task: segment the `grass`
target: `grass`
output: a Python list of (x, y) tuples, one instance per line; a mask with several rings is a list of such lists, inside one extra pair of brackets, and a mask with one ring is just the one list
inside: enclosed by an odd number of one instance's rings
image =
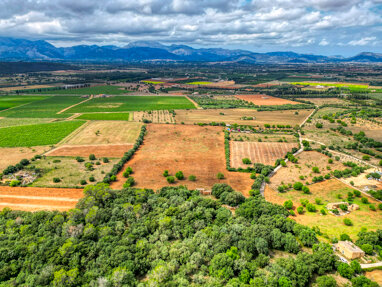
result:
[(116, 97), (104, 98), (96, 98), (76, 106), (66, 111), (66, 113), (78, 113), (101, 112), (111, 112), (134, 111), (159, 110), (184, 109), (195, 109), (195, 105), (185, 97), (167, 96), (114, 96)]
[(97, 86), (81, 88), (73, 89), (63, 89), (59, 90), (49, 89), (42, 89), (39, 91), (29, 91), (29, 93), (38, 94), (42, 94), (63, 95), (85, 95), (96, 94), (94, 95), (101, 94), (107, 94), (116, 95), (128, 93), (123, 87), (107, 85), (105, 86)]
[(64, 118), (68, 117), (68, 114), (56, 114), (65, 108), (78, 103), (84, 100), (83, 98), (76, 96), (56, 96), (54, 97), (49, 97), (39, 101), (35, 101), (25, 105), (6, 111), (0, 112), (0, 117), (21, 118)]
[(125, 112), (121, 113), (88, 113), (80, 115), (77, 119), (94, 120), (124, 120), (128, 121), (129, 119), (129, 113)]
[(193, 85), (207, 85), (212, 84), (212, 82), (204, 81), (197, 81), (193, 82), (189, 82), (186, 84)]
[(6, 127), (19, 126), (34, 124), (46, 123), (52, 120), (51, 118), (2, 118), (4, 119), (0, 119), (0, 127), (2, 128)]
[(44, 99), (48, 97), (45, 96), (0, 96), (0, 111), (15, 107), (29, 103), (36, 101), (39, 101)]
[(64, 122), (60, 122), (40, 124), (20, 126), (0, 128), (0, 147), (25, 147), (47, 145), (51, 145), (57, 143), (76, 129), (82, 125), (86, 121), (66, 121)]
[[(77, 187), (81, 186), (80, 181), (85, 179), (88, 184), (93, 184), (88, 180), (92, 175), (96, 182), (102, 181), (105, 173), (109, 172), (113, 165), (117, 163), (120, 160), (109, 158), (109, 163), (103, 163), (102, 160), (98, 159), (91, 161), (86, 158), (84, 162), (78, 163), (74, 157), (47, 157), (32, 163), (35, 167), (43, 170), (42, 176), (35, 181), (31, 186), (40, 187)], [(88, 170), (84, 167), (86, 162), (92, 162), (94, 170)], [(55, 183), (53, 182), (53, 178), (59, 178), (61, 182)], [(95, 164), (99, 160), (100, 165)]]
[(145, 80), (141, 81), (141, 82), (149, 84), (162, 84), (165, 82), (159, 81), (154, 81), (148, 80)]
[(321, 86), (332, 87), (332, 86), (340, 88), (344, 88), (367, 89), (369, 86), (366, 84), (361, 84), (343, 83), (337, 83), (319, 82), (293, 82), (290, 84), (296, 85), (300, 85), (315, 86), (319, 85)]

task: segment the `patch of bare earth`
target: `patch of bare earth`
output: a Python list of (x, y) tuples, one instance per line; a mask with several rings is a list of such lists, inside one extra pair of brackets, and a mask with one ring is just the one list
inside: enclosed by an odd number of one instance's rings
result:
[[(189, 189), (200, 188), (210, 189), (216, 183), (226, 183), (232, 186), (236, 190), (241, 192), (247, 196), (253, 182), (247, 173), (228, 172), (225, 165), (224, 134), (221, 127), (203, 127), (188, 125), (171, 125), (149, 124), (147, 127), (147, 132), (143, 144), (124, 168), (131, 166), (134, 172), (132, 175), (136, 182), (136, 187), (148, 188), (156, 190), (162, 187), (169, 185), (163, 175), (164, 170), (169, 170), (170, 175), (174, 175), (178, 171), (183, 171), (186, 180), (177, 180), (174, 185), (186, 185)], [(125, 181), (121, 172), (117, 176), (118, 181), (112, 184), (112, 188), (120, 189)], [(217, 180), (217, 174), (219, 171), (225, 175), (225, 179)], [(186, 179), (191, 175), (195, 175), (197, 178), (195, 182)]]
[(32, 211), (49, 210), (54, 210), (65, 211), (74, 208), (79, 199), (83, 197), (83, 189), (48, 188), (22, 187), (16, 187), (0, 186), (0, 209), (7, 207), (16, 210)]
[(0, 148), (0, 171), (4, 170), (7, 166), (16, 164), (21, 160), (25, 158), (26, 159), (30, 159), (36, 155), (41, 154), (46, 151), (49, 150), (49, 146), (38, 146), (36, 147), (26, 147), (4, 148)]
[(121, 157), (129, 150), (133, 147), (133, 144), (120, 144), (118, 145), (112, 144), (108, 145), (93, 145), (71, 146), (61, 146), (57, 148), (46, 153), (45, 155), (50, 156), (78, 156), (87, 157), (91, 154), (93, 154), (97, 157)]
[(294, 104), (298, 104), (298, 102), (296, 102), (284, 99), (266, 95), (262, 94), (255, 94), (253, 95), (235, 95), (236, 98), (247, 101), (248, 102), (252, 102), (253, 104), (261, 106), (266, 105), (277, 105)]
[(231, 163), (232, 167), (236, 168), (240, 167), (245, 168), (249, 166), (242, 163), (242, 158), (249, 158), (252, 163), (261, 163), (269, 165), (273, 165), (278, 158), (284, 158), (287, 152), (291, 151), (293, 147), (297, 147), (297, 143), (271, 142), (242, 142), (234, 141), (230, 143), (231, 155)]

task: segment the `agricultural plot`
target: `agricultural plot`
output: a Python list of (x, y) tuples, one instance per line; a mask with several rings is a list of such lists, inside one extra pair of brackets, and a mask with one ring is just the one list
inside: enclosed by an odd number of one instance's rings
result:
[(105, 145), (63, 145), (56, 148), (46, 153), (47, 156), (66, 156), (77, 157), (75, 156), (89, 157), (90, 154), (94, 154), (97, 157), (112, 157), (119, 158), (123, 156), (126, 151), (130, 150), (133, 146), (133, 144), (107, 144)]
[[(40, 101), (47, 98), (46, 96), (0, 96), (0, 111), (19, 106), (24, 105), (31, 102)], [(0, 116), (3, 116), (1, 112)]]
[(76, 117), (76, 119), (93, 120), (123, 120), (128, 121), (130, 117), (130, 114), (126, 112), (122, 112), (124, 113), (91, 113), (81, 114), (80, 116)]
[(20, 126), (34, 124), (47, 123), (52, 121), (55, 119), (47, 118), (0, 118), (0, 126), (1, 128), (5, 127)]
[[(223, 122), (227, 124), (233, 124), (257, 126), (263, 127), (266, 124), (276, 125), (278, 124), (295, 126), (300, 124), (312, 111), (310, 110), (301, 110), (297, 111), (292, 110), (274, 111), (263, 111), (259, 112), (255, 110), (247, 109), (216, 109), (212, 110), (180, 110), (176, 111), (175, 119), (177, 123), (193, 124), (198, 123), (210, 123), (214, 122), (219, 123)], [(244, 120), (243, 117), (252, 117), (254, 120)]]
[(297, 143), (271, 142), (243, 142), (233, 141), (230, 143), (231, 153), (231, 166), (235, 168), (239, 168), (240, 167), (245, 168), (249, 166), (242, 162), (242, 159), (246, 158), (250, 159), (252, 163), (262, 163), (268, 165), (274, 165), (275, 161), (280, 158), (284, 158), (287, 152), (291, 151), (293, 147), (298, 147)]
[(140, 123), (123, 121), (95, 121), (87, 124), (82, 127), (78, 132), (73, 134), (65, 140), (65, 144), (70, 145), (91, 145), (114, 144), (121, 144), (134, 143), (140, 132), (141, 125)]
[(360, 89), (365, 89), (369, 88), (369, 85), (367, 84), (353, 83), (349, 83), (341, 82), (343, 83), (337, 82), (293, 82), (290, 84), (294, 85), (311, 86), (335, 87), (338, 88)]
[(208, 85), (213, 84), (213, 82), (205, 81), (196, 81), (192, 82), (188, 82), (187, 84), (192, 85)]
[(14, 187), (0, 186), (0, 209), (7, 207), (15, 210), (32, 211), (51, 210), (66, 211), (75, 207), (79, 199), (83, 197), (83, 189), (55, 188), (47, 188), (25, 187)]
[(147, 80), (142, 80), (144, 81), (140, 81), (147, 84), (153, 84), (154, 85), (158, 84), (162, 84), (165, 82), (161, 81)]
[(293, 143), (297, 143), (299, 139), (295, 136), (289, 133), (284, 133), (280, 132), (276, 133), (251, 133), (233, 132), (229, 134), (232, 141), (256, 142), (278, 142)]
[(56, 96), (54, 97), (49, 97), (42, 100), (37, 101), (8, 110), (0, 112), (0, 117), (21, 118), (65, 118), (69, 116), (68, 114), (57, 114), (62, 110), (68, 107), (79, 103), (85, 99), (77, 96)]
[(64, 122), (59, 122), (49, 123), (30, 125), (0, 128), (0, 147), (27, 147), (47, 145), (52, 145), (57, 143), (67, 136), (86, 122), (82, 121), (66, 121)]
[[(86, 157), (84, 162), (78, 162), (75, 157), (53, 157), (47, 156), (40, 160), (33, 161), (33, 165), (37, 168), (42, 170), (42, 176), (37, 179), (31, 186), (36, 187), (80, 187), (88, 183), (103, 181), (104, 174), (110, 171), (113, 165), (117, 163), (120, 159), (113, 158), (109, 158), (109, 162), (104, 163), (101, 158), (91, 161)], [(85, 167), (89, 163), (93, 164), (91, 168)], [(60, 180), (57, 182), (54, 181), (55, 178)], [(81, 183), (82, 180), (86, 181)]]
[(48, 150), (49, 150), (49, 146), (37, 146), (35, 147), (16, 147), (4, 148), (0, 148), (0, 173), (7, 167), (10, 165), (14, 165), (18, 163), (23, 159), (30, 159), (36, 155), (42, 154), (43, 153)]
[(176, 96), (113, 96), (115, 97), (101, 98), (95, 98), (91, 100), (76, 106), (66, 111), (65, 113), (79, 113), (102, 112), (111, 112), (134, 111), (162, 110), (181, 109), (195, 109), (195, 107), (186, 97)]
[[(163, 174), (164, 170), (168, 170), (170, 175), (174, 176), (176, 172), (182, 171), (186, 179), (182, 180), (176, 180), (175, 185), (185, 185), (191, 188), (204, 188), (209, 189), (216, 183), (228, 183), (236, 190), (241, 192), (247, 196), (253, 182), (247, 173), (228, 172), (225, 168), (224, 133), (221, 128), (214, 127), (151, 124), (147, 126), (147, 133), (144, 139), (144, 143), (135, 154), (131, 160), (126, 163), (125, 168), (130, 165), (133, 170), (133, 176), (136, 182), (136, 187), (158, 189), (169, 184)], [(112, 188), (120, 189), (125, 181), (121, 173), (117, 175), (118, 181), (112, 184)], [(224, 173), (225, 179), (217, 179), (218, 172)], [(196, 175), (196, 181), (187, 180), (190, 175)]]
[(116, 95), (125, 94), (129, 92), (123, 87), (117, 86), (107, 85), (105, 86), (97, 86), (81, 88), (65, 89), (43, 89), (40, 91), (30, 91), (30, 93), (39, 94), (63, 95), (92, 95), (105, 94)]
[[(299, 223), (312, 227), (316, 226), (320, 228), (321, 232), (326, 233), (330, 238), (335, 237), (339, 238), (340, 234), (347, 233), (354, 241), (363, 226), (370, 230), (382, 229), (382, 211), (371, 211), (368, 205), (372, 204), (376, 205), (378, 203), (371, 198), (368, 198), (369, 203), (363, 203), (359, 197), (355, 197), (354, 202), (361, 208), (342, 216), (336, 216), (331, 214), (321, 215), (320, 210), (326, 209), (326, 204), (346, 201), (349, 192), (353, 192), (355, 190), (340, 181), (335, 179), (330, 180), (314, 184), (309, 186), (310, 190), (310, 194), (304, 194), (300, 191), (291, 190), (285, 193), (280, 193), (276, 191), (268, 186), (265, 191), (265, 196), (266, 200), (278, 204), (282, 204), (287, 200), (292, 200), (295, 208), (301, 206), (300, 199), (307, 199), (311, 204), (315, 205), (317, 212), (311, 212), (305, 211), (301, 216), (295, 211), (296, 215), (295, 220)], [(353, 226), (346, 226), (343, 222), (343, 218), (348, 218), (353, 222)], [(316, 204), (315, 199), (320, 199), (323, 204)]]
[(0, 91), (12, 92), (13, 91), (18, 91), (32, 89), (37, 89), (50, 88), (53, 86), (47, 85), (27, 85), (25, 86), (18, 86), (8, 87), (0, 88)]
[(305, 98), (297, 98), (298, 100), (302, 100), (311, 102), (319, 106), (327, 104), (332, 104), (349, 105), (350, 103), (350, 102), (346, 100), (338, 98), (312, 98), (309, 97)]
[(133, 115), (133, 121), (142, 122), (144, 121), (142, 120), (148, 120), (152, 122), (153, 123), (175, 123), (175, 119), (172, 113), (171, 113), (167, 110), (161, 110), (157, 111), (139, 112), (134, 112)]
[[(271, 178), (270, 187), (275, 190), (277, 190), (278, 186), (291, 183), (292, 184), (299, 181), (304, 183), (307, 182), (311, 183), (313, 177), (322, 175), (323, 176), (331, 171), (336, 169), (341, 170), (345, 169), (345, 167), (341, 162), (334, 160), (332, 164), (328, 164), (329, 157), (318, 152), (314, 151), (305, 151), (297, 156), (299, 162), (295, 163), (287, 162), (287, 165), (278, 170), (276, 174)], [(313, 167), (319, 167), (319, 173), (314, 173), (312, 170)], [(304, 178), (302, 181), (299, 176), (303, 176)], [(329, 171), (328, 166), (330, 169)]]
[(298, 104), (300, 103), (296, 102), (290, 100), (278, 98), (266, 95), (259, 94), (255, 94), (253, 95), (235, 95), (235, 97), (242, 100), (247, 101), (259, 106), (276, 105), (294, 104)]

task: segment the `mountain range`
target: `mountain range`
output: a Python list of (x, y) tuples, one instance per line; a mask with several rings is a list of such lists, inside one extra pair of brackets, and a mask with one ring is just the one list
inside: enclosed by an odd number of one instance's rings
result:
[(130, 43), (123, 47), (114, 46), (80, 45), (69, 47), (56, 47), (44, 40), (30, 41), (32, 40), (4, 37), (0, 37), (0, 60), (5, 61), (94, 61), (102, 62), (109, 61), (137, 62), (146, 61), (165, 61), (188, 62), (231, 62), (268, 64), (271, 63), (330, 63), (349, 62), (382, 63), (382, 54), (378, 53), (364, 52), (352, 57), (328, 56), (305, 54), (300, 54), (292, 52), (279, 52), (259, 53), (238, 49), (234, 50), (218, 48), (202, 48), (198, 49), (183, 45), (164, 45), (158, 42), (148, 41), (139, 41)]

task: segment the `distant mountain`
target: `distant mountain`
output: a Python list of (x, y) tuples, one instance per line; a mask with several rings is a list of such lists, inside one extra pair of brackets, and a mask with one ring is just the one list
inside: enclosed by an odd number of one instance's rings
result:
[(183, 45), (164, 45), (158, 42), (152, 41), (142, 41), (132, 42), (123, 47), (112, 46), (82, 45), (62, 48), (58, 48), (43, 40), (35, 41), (20, 39), (0, 37), (0, 60), (7, 61), (37, 61), (41, 60), (48, 61), (119, 61), (131, 62), (154, 61), (202, 62), (229, 62), (252, 63), (323, 63), (346, 62), (367, 62), (371, 63), (382, 62), (382, 54), (365, 52), (350, 58), (345, 58), (337, 56), (329, 57), (320, 55), (302, 54), (288, 51), (284, 52), (257, 53), (238, 49), (234, 50), (218, 48), (202, 48), (198, 49)]

